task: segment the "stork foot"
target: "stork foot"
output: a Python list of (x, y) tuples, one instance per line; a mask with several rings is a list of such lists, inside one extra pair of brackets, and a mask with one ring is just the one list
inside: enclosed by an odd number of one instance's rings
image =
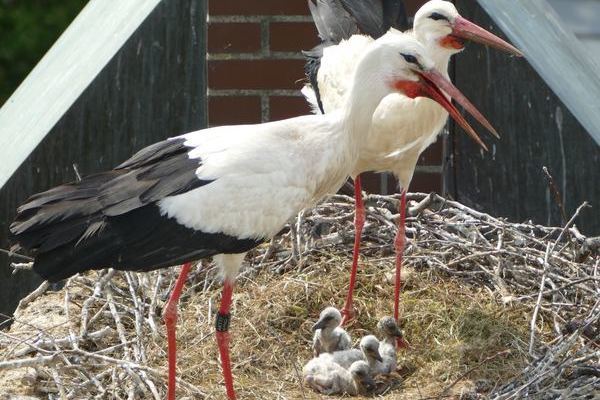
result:
[(344, 306), (344, 308), (340, 311), (342, 315), (341, 327), (342, 326), (343, 326), (347, 324), (347, 323), (355, 318), (355, 312), (352, 306), (351, 305), (349, 306)]

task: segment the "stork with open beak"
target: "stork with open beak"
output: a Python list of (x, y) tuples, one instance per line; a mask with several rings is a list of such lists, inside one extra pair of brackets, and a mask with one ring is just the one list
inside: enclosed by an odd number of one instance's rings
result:
[[(413, 99), (393, 94), (384, 98), (374, 113), (369, 139), (361, 149), (359, 159), (352, 173), (355, 189), (355, 240), (349, 290), (342, 312), (345, 322), (353, 316), (353, 295), (362, 231), (365, 220), (365, 212), (362, 197), (360, 174), (367, 171), (392, 172), (398, 179), (402, 193), (397, 235), (394, 244), (396, 255), (396, 271), (394, 301), (394, 318), (399, 319), (399, 297), (401, 285), (401, 270), (405, 239), (406, 192), (412, 179), (419, 157), (426, 148), (436, 140), (447, 120), (448, 113), (436, 103), (424, 98)], [(401, 0), (381, 0), (367, 3), (357, 0), (309, 0), (309, 5), (323, 44), (307, 54), (307, 75), (311, 84), (304, 87), (303, 92), (315, 112), (331, 112), (343, 104), (348, 92), (347, 78), (354, 73), (355, 61), (376, 38), (354, 34), (358, 32), (376, 32), (383, 37), (392, 37), (399, 34), (399, 25), (385, 24), (398, 18), (384, 14), (390, 3), (401, 3)], [(423, 44), (442, 77), (449, 79), (448, 66), (451, 56), (462, 51), (466, 40), (493, 47), (517, 56), (523, 56), (517, 48), (461, 16), (451, 2), (440, 0), (431, 0), (420, 8), (414, 19), (414, 29), (409, 33)], [(499, 135), (484, 118), (478, 115), (478, 120), (495, 136)], [(478, 138), (469, 134), (486, 151), (486, 145)]]
[(17, 216), (10, 227), (10, 238), (16, 245), (29, 251), (34, 257), (33, 269), (45, 279), (55, 282), (83, 271), (111, 267), (118, 270), (147, 271), (184, 263), (170, 299), (163, 311), (163, 317), (167, 326), (169, 367), (168, 400), (175, 400), (177, 303), (193, 261), (212, 256), (222, 274), (224, 283), (220, 307), (216, 320), (216, 336), (228, 399), (235, 399), (229, 351), (229, 326), (234, 284), (246, 252), (277, 234), (289, 219), (342, 186), (356, 164), (360, 149), (365, 146), (375, 110), (383, 98), (395, 92), (411, 98), (426, 96), (439, 103), (465, 129), (475, 135), (474, 130), (445, 96), (442, 90), (459, 101), (468, 112), (478, 115), (476, 110), (453, 85), (439, 74), (420, 43), (406, 34), (376, 40), (362, 56), (353, 76), (347, 77), (352, 83), (345, 106), (338, 111), (322, 115), (311, 115), (257, 125), (226, 126), (202, 130), (171, 138), (145, 148), (114, 169), (85, 177), (81, 181), (62, 185), (35, 195), (18, 208)]

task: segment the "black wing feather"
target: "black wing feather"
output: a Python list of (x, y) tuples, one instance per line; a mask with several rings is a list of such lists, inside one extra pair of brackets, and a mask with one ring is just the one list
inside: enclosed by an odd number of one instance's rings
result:
[(320, 36), (322, 42), (333, 44), (339, 43), (342, 39), (347, 39), (353, 35), (359, 33), (359, 29), (356, 21), (348, 10), (345, 9), (339, 0), (315, 0), (316, 2), (309, 0), (309, 7), (312, 17)]
[(359, 29), (362, 33), (370, 36), (374, 38), (378, 38), (386, 32), (383, 25), (383, 9), (382, 0), (373, 0), (369, 1), (359, 0), (340, 0), (344, 7), (350, 13)]
[(11, 239), (34, 254), (41, 251), (47, 251), (73, 240), (79, 240), (78, 236), (84, 235), (93, 224), (100, 226), (114, 216), (121, 215), (154, 203), (165, 197), (183, 193), (209, 183), (198, 179), (195, 173), (200, 164), (200, 160), (193, 160), (188, 157), (189, 148), (185, 146), (183, 138), (159, 142), (142, 150), (113, 170), (85, 177), (82, 181), (62, 185), (33, 196), (17, 210), (17, 215), (10, 227)]
[(22, 248), (30, 251), (35, 257), (33, 269), (45, 279), (54, 282), (85, 270), (111, 267), (124, 270), (147, 271), (191, 261), (221, 253), (243, 253), (261, 243), (263, 239), (242, 239), (219, 233), (208, 233), (185, 227), (173, 219), (162, 215), (157, 202), (165, 197), (183, 193), (210, 183), (198, 179), (195, 173), (202, 160), (189, 158), (185, 139), (174, 139), (161, 142), (143, 149), (114, 170), (86, 177), (82, 181), (63, 185), (33, 196), (19, 208), (17, 216), (10, 228), (10, 239)]

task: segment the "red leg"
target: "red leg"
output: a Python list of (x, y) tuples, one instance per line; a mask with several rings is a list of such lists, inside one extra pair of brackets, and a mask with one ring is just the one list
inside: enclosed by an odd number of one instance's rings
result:
[(168, 349), (168, 400), (175, 400), (176, 384), (176, 326), (178, 314), (178, 304), (181, 293), (192, 265), (191, 263), (185, 263), (182, 267), (181, 271), (171, 295), (163, 313), (163, 319), (165, 323), (167, 331)]
[(229, 354), (229, 337), (230, 309), (232, 301), (233, 286), (233, 282), (225, 279), (222, 295), (221, 304), (216, 321), (216, 333), (217, 343), (219, 350), (223, 375), (225, 383), (227, 395), (229, 400), (235, 400), (236, 396), (233, 384), (233, 379)]
[[(400, 327), (399, 316), (399, 300), (402, 282), (401, 281), (401, 272), (403, 260), (403, 254), (405, 246), (405, 228), (406, 206), (406, 190), (403, 190), (401, 195), (400, 210), (400, 219), (394, 245), (396, 253), (396, 269), (395, 280), (394, 303), (394, 317)], [(398, 338), (398, 347), (406, 347), (406, 343), (402, 338)]]
[(343, 325), (354, 316), (353, 303), (353, 294), (355, 286), (360, 248), (360, 243), (365, 220), (365, 209), (362, 197), (361, 180), (359, 175), (354, 179), (355, 195), (355, 218), (354, 222), (355, 228), (355, 236), (353, 252), (353, 259), (350, 278), (350, 283), (346, 300), (342, 310), (341, 311), (343, 317), (342, 324)]

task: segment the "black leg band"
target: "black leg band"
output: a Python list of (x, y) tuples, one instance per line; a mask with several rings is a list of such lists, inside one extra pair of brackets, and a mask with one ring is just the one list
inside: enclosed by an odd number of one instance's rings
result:
[(229, 326), (231, 318), (231, 314), (225, 314), (217, 313), (216, 320), (216, 331), (219, 332), (226, 332), (229, 330)]

